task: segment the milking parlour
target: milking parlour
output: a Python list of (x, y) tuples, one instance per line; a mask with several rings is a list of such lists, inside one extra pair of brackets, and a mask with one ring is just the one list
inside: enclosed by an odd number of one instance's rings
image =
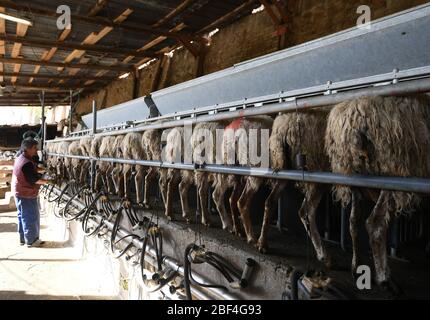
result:
[(430, 43), (430, 3), (426, 1), (341, 1), (235, 0), (223, 1), (189, 0), (145, 1), (94, 0), (74, 1), (0, 1), (0, 119), (1, 198), (0, 203), (0, 300), (145, 300), (149, 307), (156, 299), (165, 301), (153, 310), (164, 317), (268, 316), (268, 300), (278, 300), (277, 305), (299, 300), (430, 300)]

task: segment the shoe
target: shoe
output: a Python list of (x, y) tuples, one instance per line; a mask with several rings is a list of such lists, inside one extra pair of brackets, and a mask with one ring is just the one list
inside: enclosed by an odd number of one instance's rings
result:
[(20, 246), (26, 245), (25, 244), (25, 242), (21, 242), (20, 240)]
[(39, 240), (41, 239), (39, 239), (35, 240), (32, 244), (27, 244), (27, 247), (40, 247), (44, 245), (45, 243), (46, 242)]

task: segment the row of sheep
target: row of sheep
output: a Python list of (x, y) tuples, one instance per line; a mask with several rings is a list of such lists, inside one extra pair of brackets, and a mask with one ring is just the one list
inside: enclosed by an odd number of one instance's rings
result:
[[(63, 142), (49, 145), (49, 152), (130, 159), (140, 159), (172, 162), (185, 161), (186, 143), (190, 143), (194, 161), (202, 140), (201, 130), (209, 130), (214, 138), (218, 129), (229, 129), (236, 131), (238, 135), (223, 134), (221, 148), (223, 161), (227, 164), (227, 150), (233, 147), (236, 152), (236, 164), (252, 167), (246, 150), (237, 146), (241, 134), (248, 134), (253, 129), (258, 131), (271, 130), (267, 141), (259, 141), (269, 146), (270, 154), (270, 167), (275, 170), (301, 169), (296, 160), (297, 155), (306, 154), (306, 170), (331, 172), (349, 175), (354, 174), (411, 177), (430, 177), (430, 100), (426, 95), (403, 97), (365, 97), (325, 108), (281, 114), (274, 119), (268, 116), (243, 118), (228, 122), (198, 123), (193, 129), (191, 139), (183, 139), (184, 128), (174, 128), (166, 130), (149, 130), (142, 133), (130, 133), (126, 135), (86, 138), (71, 143)], [(134, 180), (138, 202), (150, 208), (149, 192), (157, 178), (165, 208), (166, 217), (173, 218), (173, 200), (175, 189), (179, 190), (183, 217), (189, 222), (192, 216), (188, 201), (188, 191), (192, 185), (196, 185), (202, 216), (202, 224), (209, 225), (208, 194), (210, 185), (213, 189), (212, 196), (220, 217), (223, 228), (237, 234), (243, 229), (249, 243), (255, 243), (259, 251), (266, 252), (268, 226), (272, 212), (276, 210), (279, 197), (289, 182), (283, 180), (172, 169), (136, 166)], [(359, 266), (358, 223), (360, 216), (360, 199), (366, 198), (374, 202), (375, 206), (366, 223), (375, 265), (376, 281), (380, 284), (390, 284), (391, 279), (387, 262), (387, 231), (389, 222), (393, 215), (414, 210), (420, 201), (419, 195), (392, 191), (335, 186), (332, 193), (345, 206), (351, 203), (350, 229), (353, 245), (353, 271)], [(317, 229), (316, 214), (320, 200), (330, 186), (314, 183), (295, 183), (305, 197), (298, 214), (312, 242), (319, 260), (330, 266), (332, 261)], [(128, 184), (132, 175), (132, 166), (99, 161), (97, 165), (96, 187), (130, 200)], [(84, 183), (89, 171), (89, 163), (75, 159), (50, 157), (48, 167), (62, 176)], [(252, 199), (264, 184), (272, 190), (265, 201), (263, 223), (259, 237), (255, 237), (250, 216)], [(206, 164), (215, 163), (216, 154), (205, 154)], [(224, 199), (229, 190), (233, 190), (229, 200), (230, 208), (226, 207)], [(163, 139), (167, 144), (162, 148)]]

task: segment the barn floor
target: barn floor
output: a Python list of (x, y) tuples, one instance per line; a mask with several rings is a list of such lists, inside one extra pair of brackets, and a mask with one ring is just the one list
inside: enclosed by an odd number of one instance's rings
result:
[(83, 300), (114, 299), (110, 294), (114, 290), (108, 287), (107, 281), (102, 281), (100, 274), (91, 259), (81, 259), (82, 253), (70, 246), (61, 232), (48, 227), (48, 217), (42, 214), (41, 223), (41, 238), (47, 242), (44, 248), (28, 248), (19, 244), (19, 237), (16, 231), (17, 225), (17, 212), (9, 212), (0, 214), (0, 299), (37, 300)]

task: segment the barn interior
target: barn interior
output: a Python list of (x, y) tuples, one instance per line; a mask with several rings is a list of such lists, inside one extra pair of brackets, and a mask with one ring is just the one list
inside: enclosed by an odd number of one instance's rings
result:
[[(41, 229), (41, 237), (55, 234), (45, 248), (73, 252), (74, 260), (82, 262), (82, 279), (92, 279), (99, 299), (150, 300), (355, 300), (429, 299), (430, 273), (430, 166), (428, 154), (430, 150), (430, 54), (430, 2), (422, 0), (377, 0), (357, 1), (323, 0), (165, 0), (107, 0), (17, 1), (0, 0), (0, 111), (6, 120), (0, 120), (0, 232), (10, 234), (0, 244), (0, 266), (5, 276), (31, 255), (32, 267), (48, 278), (49, 270), (42, 265), (47, 253), (41, 248), (11, 249), (7, 241), (13, 242), (16, 208), (11, 188), (14, 162), (25, 132), (35, 131), (39, 143), (41, 164), (49, 183), (41, 187), (38, 200), (46, 230)], [(239, 162), (239, 153), (232, 163), (218, 162), (206, 151), (196, 160), (196, 128), (213, 123), (218, 128), (249, 131), (253, 124), (262, 136), (257, 154), (270, 149), (270, 164), (266, 167)], [(22, 293), (8, 274), (0, 283), (0, 299), (95, 299), (87, 293)], [(36, 121), (23, 120), (7, 123), (12, 109), (38, 112)], [(349, 136), (347, 130), (362, 116), (366, 124)], [(290, 129), (288, 136), (276, 124), (284, 118)], [(53, 277), (53, 281), (66, 288), (72, 280)], [(353, 118), (340, 110), (347, 107), (356, 111)], [(320, 112), (325, 114), (322, 126), (315, 120)], [(273, 149), (282, 153), (278, 167)], [(70, 277), (78, 284), (79, 272)], [(25, 282), (37, 281), (34, 273)], [(353, 148), (358, 138), (361, 151)], [(342, 150), (353, 150), (342, 158)], [(274, 147), (277, 136), (283, 141)], [(233, 141), (234, 148), (244, 141)], [(359, 263), (352, 263), (357, 252)], [(226, 219), (220, 208), (228, 210)]]

